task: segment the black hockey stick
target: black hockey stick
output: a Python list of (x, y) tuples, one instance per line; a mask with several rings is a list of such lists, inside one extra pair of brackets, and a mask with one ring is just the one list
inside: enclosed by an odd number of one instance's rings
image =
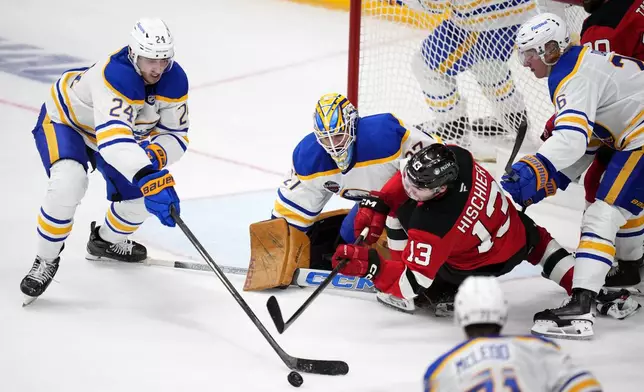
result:
[(238, 292), (187, 226), (173, 207), (171, 207), (171, 216), (186, 236), (194, 246), (220, 280), (235, 299), (289, 369), (310, 373), (325, 375), (343, 375), (348, 373), (349, 369), (348, 364), (342, 361), (305, 359), (294, 357), (286, 353), (277, 343)]
[[(297, 310), (285, 324), (279, 304), (275, 296), (271, 296), (268, 300), (266, 306), (278, 332), (281, 334), (292, 324), (327, 286), (331, 283), (334, 278), (349, 260), (350, 259), (345, 259), (338, 263), (338, 264), (321, 284)], [(355, 241), (353, 245), (360, 245), (368, 233), (368, 228), (365, 228), (361, 234)]]
[[(522, 145), (526, 135), (528, 126), (526, 118), (524, 119), (520, 125), (517, 134), (513, 148), (510, 156), (506, 164), (505, 169), (506, 174), (511, 175), (512, 170), (512, 166), (517, 155)], [(510, 177), (514, 182), (519, 180), (518, 176), (515, 174)]]

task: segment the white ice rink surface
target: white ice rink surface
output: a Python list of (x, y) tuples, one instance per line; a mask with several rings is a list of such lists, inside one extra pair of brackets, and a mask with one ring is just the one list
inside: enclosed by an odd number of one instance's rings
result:
[[(84, 391), (284, 391), (293, 388), (285, 381), (288, 371), (214, 274), (135, 265), (93, 263), (83, 258), (91, 220), (102, 221), (105, 208), (103, 181), (99, 173), (92, 174), (88, 194), (77, 212), (74, 231), (69, 238), (56, 279), (40, 300), (23, 309), (19, 283), (35, 257), (36, 219), (47, 181), (30, 133), (49, 85), (0, 72), (0, 114), (4, 149), (0, 155), (1, 250), (0, 267), (0, 392)], [(41, 0), (25, 0), (1, 7), (0, 38), (82, 58), (90, 64), (125, 44), (132, 23), (141, 15), (164, 17), (176, 35), (177, 58), (190, 77), (191, 148), (182, 161), (173, 167), (185, 219), (220, 264), (247, 266), (248, 257), (248, 223), (269, 217), (275, 187), (289, 165), (292, 147), (309, 131), (313, 105), (323, 92), (345, 90), (348, 14), (272, 0), (151, 2), (66, 0), (63, 4)], [(330, 377), (304, 374), (303, 391), (420, 391), (423, 371), (437, 356), (461, 340), (461, 332), (448, 320), (422, 315), (411, 316), (384, 309), (371, 295), (326, 291), (282, 337), (276, 333), (264, 306), (269, 293), (242, 294), (286, 351), (300, 357), (346, 360), (351, 370), (347, 376)], [(598, 319), (596, 340), (588, 342), (561, 341), (562, 347), (595, 373), (608, 391), (642, 391), (644, 312), (624, 321)], [(559, 303), (565, 294), (554, 284), (537, 276), (503, 282), (512, 309), (506, 333), (528, 333), (533, 313)], [(580, 212), (546, 204), (533, 207), (529, 213), (567, 246), (575, 246)], [(195, 255), (178, 229), (162, 228), (152, 217), (137, 236), (159, 255), (162, 248), (178, 255)], [(277, 293), (286, 315), (290, 315), (311, 291), (291, 288)], [(231, 280), (240, 291), (244, 279), (231, 275)]]

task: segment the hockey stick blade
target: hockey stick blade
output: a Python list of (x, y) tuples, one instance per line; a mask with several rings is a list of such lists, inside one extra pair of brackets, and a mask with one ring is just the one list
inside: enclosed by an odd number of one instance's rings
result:
[[(282, 334), (308, 307), (331, 282), (349, 260), (342, 260), (331, 272), (315, 291), (311, 294), (289, 319), (288, 321), (284, 322), (280, 308), (276, 298), (273, 295), (267, 302), (267, 309), (272, 318), (279, 333)], [(364, 228), (362, 234), (355, 240), (354, 245), (360, 245), (368, 233), (368, 228)]]
[(281, 334), (285, 331), (285, 325), (280, 307), (278, 302), (275, 296), (271, 296), (268, 300), (266, 305), (269, 313), (273, 321), (278, 332)]
[(342, 361), (319, 360), (303, 359), (297, 359), (295, 366), (295, 370), (308, 373), (326, 375), (345, 375), (349, 372), (349, 367), (347, 363)]
[(348, 373), (349, 368), (346, 362), (334, 360), (313, 360), (294, 357), (286, 353), (270, 334), (237, 290), (194, 235), (179, 215), (173, 205), (170, 210), (171, 216), (182, 231), (195, 248), (200, 254), (225, 287), (256, 327), (283, 362), (290, 369), (310, 373), (325, 375), (343, 375)]

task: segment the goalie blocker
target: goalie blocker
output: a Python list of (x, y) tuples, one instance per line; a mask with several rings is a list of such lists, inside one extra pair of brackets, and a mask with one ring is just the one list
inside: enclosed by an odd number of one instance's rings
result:
[[(251, 224), (249, 228), (250, 234), (251, 256), (243, 291), (257, 291), (275, 288), (287, 288), (292, 282), (297, 269), (311, 269), (327, 271), (332, 271), (331, 257), (339, 244), (344, 243), (339, 234), (342, 222), (348, 213), (349, 209), (341, 209), (327, 212), (320, 215), (316, 221), (306, 233), (292, 227), (282, 218), (272, 219)], [(385, 233), (379, 240), (373, 246), (382, 257), (390, 257)]]

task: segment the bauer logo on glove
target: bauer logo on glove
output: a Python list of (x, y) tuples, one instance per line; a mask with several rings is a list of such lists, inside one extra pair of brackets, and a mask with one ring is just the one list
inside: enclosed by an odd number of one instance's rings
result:
[(169, 173), (159, 178), (155, 178), (149, 181), (142, 186), (141, 189), (143, 196), (147, 196), (156, 194), (167, 187), (174, 186), (175, 182), (172, 175)]

